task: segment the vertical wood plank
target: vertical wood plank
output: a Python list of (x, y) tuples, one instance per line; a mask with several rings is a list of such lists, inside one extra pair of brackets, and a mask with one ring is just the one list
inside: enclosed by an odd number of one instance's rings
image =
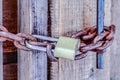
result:
[[(47, 19), (48, 5), (48, 1), (46, 0), (32, 0), (32, 23), (33, 29), (32, 33), (35, 34), (39, 35), (39, 34), (43, 35), (47, 35)], [(32, 69), (33, 75), (32, 73), (33, 79), (31, 80), (47, 80), (47, 56), (45, 52), (35, 51), (33, 51), (32, 60), (32, 67), (33, 71)]]
[[(73, 31), (77, 31), (83, 28), (83, 26), (85, 26), (89, 27), (95, 24), (96, 23), (95, 20), (96, 16), (94, 16), (96, 9), (96, 1), (88, 0), (64, 0), (66, 1), (62, 0), (55, 1), (57, 0), (51, 0), (51, 9), (52, 25), (52, 29), (51, 27), (52, 32), (52, 36), (59, 37), (57, 36), (64, 35), (69, 35), (72, 30)], [(89, 55), (85, 58), (77, 61), (73, 61), (61, 59), (60, 58), (58, 63), (52, 62), (51, 71), (51, 80), (94, 80), (93, 74), (94, 75), (92, 55), (91, 54), (87, 54)], [(67, 33), (68, 31), (69, 33)]]
[(84, 6), (83, 4), (84, 8), (83, 16), (84, 18), (83, 19), (83, 23), (85, 27), (91, 27), (96, 25), (96, 21), (97, 9), (96, 11), (97, 7), (96, 9), (97, 5), (97, 1), (95, 0), (84, 0)]
[[(32, 15), (31, 11), (32, 13), (31, 8), (31, 0), (18, 0), (18, 22), (19, 32), (30, 33), (31, 33), (32, 23)], [(32, 80), (32, 52), (25, 51), (21, 50), (19, 50), (18, 53), (18, 80)]]
[[(84, 4), (83, 7), (84, 5), (83, 18), (83, 23), (84, 27), (91, 27), (96, 25), (96, 21), (97, 9), (97, 0), (84, 0)], [(88, 56), (89, 56), (86, 60), (87, 64), (89, 64), (89, 67), (88, 69), (91, 69), (91, 77), (90, 77), (86, 80), (97, 80), (95, 76), (96, 66), (96, 53), (92, 52), (88, 52)], [(87, 66), (88, 68), (88, 65), (86, 65)]]
[[(7, 28), (9, 32), (16, 33), (17, 33), (17, 0), (3, 0), (3, 25)], [(16, 50), (18, 49), (14, 46), (12, 42), (8, 41), (7, 41), (3, 43), (3, 50), (4, 48), (3, 52), (4, 50), (4, 56), (6, 52), (7, 53), (18, 51)]]
[(111, 54), (110, 52), (111, 56), (111, 74), (110, 77), (111, 75), (111, 80), (120, 80), (120, 66), (119, 68), (120, 64), (120, 35), (119, 37), (120, 31), (120, 21), (119, 23), (120, 19), (119, 17), (120, 13), (120, 0), (111, 0), (112, 2), (112, 10), (111, 8), (112, 14), (112, 23), (116, 26), (116, 30), (115, 35), (114, 43), (111, 49)]
[[(0, 80), (3, 80), (3, 47), (2, 49), (3, 45), (2, 47), (2, 42), (0, 42)], [(2, 17), (2, 0), (0, 0), (0, 13), (1, 11), (0, 16), (0, 24), (1, 26), (3, 21), (1, 20), (3, 20)]]
[[(41, 34), (47, 35), (47, 3), (48, 5), (47, 0), (19, 0), (18, 4), (19, 10), (18, 14), (19, 16), (19, 27), (20, 32), (28, 33)], [(18, 56), (18, 80), (47, 80), (47, 58), (44, 52), (36, 51), (31, 52), (20, 50)]]

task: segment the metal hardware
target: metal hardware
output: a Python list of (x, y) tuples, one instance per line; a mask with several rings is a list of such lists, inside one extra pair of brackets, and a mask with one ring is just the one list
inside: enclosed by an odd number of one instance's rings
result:
[[(47, 47), (44, 47), (32, 45), (26, 40), (25, 39), (25, 44), (27, 48), (29, 48), (33, 50), (37, 50), (45, 52), (47, 51), (46, 48)], [(52, 49), (52, 52), (54, 52), (54, 49)]]
[[(52, 60), (52, 61), (57, 61), (57, 58), (55, 56), (53, 56), (53, 54), (55, 50), (54, 49), (51, 49), (51, 51), (47, 51), (46, 47), (43, 47), (43, 46), (42, 47), (38, 45), (41, 44), (39, 42), (35, 42), (34, 45), (30, 43), (28, 40), (26, 40), (24, 41), (26, 47), (32, 49), (32, 50), (39, 50), (39, 51), (47, 52), (49, 58), (50, 57), (50, 60)], [(87, 54), (83, 54), (79, 52), (79, 50), (78, 51), (76, 51), (75, 60), (78, 60), (83, 58), (87, 56)], [(35, 35), (34, 37), (36, 37), (37, 39), (40, 39), (40, 40), (46, 40), (47, 41), (50, 38), (46, 36), (42, 36), (42, 35)], [(57, 38), (52, 38), (52, 37), (50, 37), (51, 39), (50, 41), (54, 41), (55, 43), (54, 45), (56, 46), (56, 42), (58, 40)], [(47, 45), (44, 45), (47, 46)], [(49, 45), (48, 45), (49, 48)], [(37, 36), (37, 37), (36, 36)], [(38, 43), (38, 44), (37, 43)], [(37, 45), (36, 45), (37, 44)], [(42, 44), (43, 45), (43, 44)], [(78, 54), (77, 54), (78, 53)]]
[(48, 37), (48, 36), (36, 35), (31, 35), (34, 37), (41, 40), (45, 40), (55, 42), (59, 41), (58, 40), (58, 38)]
[[(104, 0), (97, 0), (97, 22), (98, 34), (101, 34), (104, 29)], [(98, 51), (96, 59), (97, 59), (97, 68), (99, 69), (103, 69), (104, 67), (104, 62), (103, 51)]]
[[(85, 57), (86, 57), (88, 51), (92, 51), (97, 52), (102, 51), (104, 52), (106, 48), (110, 46), (112, 44), (114, 37), (115, 30), (115, 26), (113, 25), (112, 25), (108, 27), (106, 26), (105, 25), (103, 32), (98, 35), (97, 32), (97, 28), (95, 27), (88, 27), (76, 32), (77, 33), (72, 34), (72, 36), (68, 36), (74, 38), (79, 39), (81, 43), (80, 42), (79, 50), (77, 51), (74, 59), (77, 60), (81, 59)], [(36, 50), (45, 51), (48, 56), (49, 59), (55, 61), (58, 59), (53, 55), (54, 49), (58, 40), (58, 38), (54, 38), (46, 36), (38, 35), (33, 35), (21, 33), (15, 34), (8, 32), (6, 28), (2, 26), (0, 26), (0, 41), (4, 41), (9, 40), (7, 41), (12, 41), (16, 47), (20, 49), (29, 51), (30, 50), (34, 50), (34, 49)]]
[(76, 56), (77, 51), (79, 51), (80, 42), (79, 39), (69, 38), (71, 37), (65, 37), (61, 36), (58, 41), (55, 47), (55, 48), (54, 56), (56, 57), (68, 59), (74, 60), (75, 58), (75, 54)]

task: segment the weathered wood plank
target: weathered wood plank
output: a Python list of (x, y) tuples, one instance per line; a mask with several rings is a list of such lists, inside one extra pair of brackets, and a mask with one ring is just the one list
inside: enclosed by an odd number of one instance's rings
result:
[[(11, 53), (6, 54), (8, 53), (5, 53), (3, 56), (3, 64), (16, 63), (17, 63), (17, 52), (13, 52)], [(16, 71), (16, 73), (17, 73), (17, 72)]]
[[(2, 46), (3, 48), (1, 41), (0, 44), (0, 80), (3, 80), (3, 49)], [(1, 26), (3, 21), (2, 16), (2, 0), (0, 0), (0, 13), (1, 11), (0, 16), (0, 24)]]
[[(52, 0), (51, 8), (52, 26), (52, 36), (58, 37), (58, 36), (63, 35), (67, 35), (71, 34), (66, 32), (77, 31), (83, 28), (83, 26), (89, 27), (93, 25), (95, 25), (95, 19), (96, 17), (94, 16), (96, 8), (96, 4), (95, 0), (94, 1), (90, 0), (72, 0), (61, 0), (55, 1), (57, 0)], [(89, 55), (85, 58), (77, 61), (72, 61), (60, 59), (58, 63), (52, 62), (51, 71), (51, 80), (94, 80), (93, 73), (93, 63), (92, 56), (91, 54), (87, 54)]]
[[(31, 17), (32, 17), (31, 14), (32, 16), (31, 11), (32, 13), (31, 8), (31, 0), (18, 0), (18, 24), (19, 30), (20, 32), (31, 33), (32, 24), (31, 24), (32, 22)], [(32, 52), (30, 52), (21, 50), (19, 51), (18, 52), (18, 80), (32, 80), (32, 65), (31, 67), (32, 63)]]
[[(47, 35), (47, 19), (48, 5), (48, 1), (46, 0), (32, 0), (32, 17), (33, 29), (32, 33), (33, 31), (33, 34), (38, 34)], [(33, 61), (32, 65), (33, 73), (33, 79), (31, 80), (47, 80), (47, 57), (46, 53), (38, 51), (34, 51), (32, 57), (32, 61)]]
[(110, 74), (111, 78), (110, 80), (120, 80), (120, 66), (119, 68), (120, 64), (120, 17), (119, 19), (120, 11), (120, 0), (111, 0), (112, 2), (111, 1), (112, 5), (112, 10), (111, 8), (112, 14), (112, 21), (111, 19), (112, 22), (116, 27), (115, 37), (113, 46), (111, 48), (111, 53), (110, 51), (111, 57), (111, 61), (110, 59), (111, 63), (111, 76)]
[[(5, 26), (8, 30), (8, 31), (13, 33), (17, 33), (17, 0), (3, 0), (3, 26)], [(4, 54), (7, 53), (13, 52), (17, 51), (17, 49), (12, 42), (8, 41), (7, 41), (3, 43), (3, 48)]]
[[(96, 9), (97, 4), (97, 0), (84, 0), (84, 6), (83, 4), (84, 8), (83, 19), (83, 23), (84, 27), (91, 27), (96, 25), (96, 19), (97, 15), (96, 17), (97, 13), (97, 7)], [(95, 76), (96, 66), (96, 54), (93, 52), (88, 52), (89, 56), (89, 59), (85, 61), (88, 62), (89, 65), (89, 69), (93, 70), (91, 72), (91, 76), (86, 80), (97, 80)], [(88, 60), (92, 59), (91, 60), (91, 61)], [(88, 65), (86, 65), (87, 66), (88, 68)], [(92, 64), (89, 64), (90, 63)]]
[[(48, 5), (47, 0), (19, 0), (18, 4), (19, 10), (18, 14), (19, 16), (19, 24), (20, 32), (28, 33), (41, 34), (47, 35), (47, 3)], [(46, 55), (42, 52), (36, 51), (31, 52), (25, 51), (20, 50), (18, 56), (19, 54), (18, 59), (18, 80), (47, 80), (47, 59)]]
[(6, 72), (3, 73), (4, 77), (3, 80), (17, 80), (17, 72), (16, 74), (17, 70), (17, 64), (15, 63), (9, 63), (11, 64), (7, 64), (3, 65), (3, 70)]

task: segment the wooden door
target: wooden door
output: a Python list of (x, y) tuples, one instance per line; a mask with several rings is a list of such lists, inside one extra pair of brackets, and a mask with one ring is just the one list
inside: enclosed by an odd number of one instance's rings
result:
[[(67, 32), (73, 31), (77, 31), (85, 27), (88, 27), (96, 25), (96, 5), (96, 0), (19, 0), (18, 4), (19, 10), (18, 14), (19, 20), (18, 19), (19, 23), (20, 32), (37, 34), (48, 35), (48, 34), (54, 37), (58, 37), (62, 35), (66, 36), (71, 34)], [(109, 80), (110, 78), (110, 67), (109, 61), (110, 57), (109, 50), (107, 52), (104, 56), (105, 60), (105, 66), (103, 70), (97, 70), (96, 67), (96, 62), (95, 53), (93, 53), (89, 52), (87, 57), (83, 59), (77, 61), (73, 61), (61, 59), (60, 58), (58, 62), (49, 62), (50, 65), (48, 66), (47, 56), (42, 52), (36, 51), (31, 52), (19, 50), (18, 63), (18, 80), (66, 80)], [(110, 10), (111, 6), (111, 0), (105, 0), (105, 24), (109, 26), (111, 22)]]

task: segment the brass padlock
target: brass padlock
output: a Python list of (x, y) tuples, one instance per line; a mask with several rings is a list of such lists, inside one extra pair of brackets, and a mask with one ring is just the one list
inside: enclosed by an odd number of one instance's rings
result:
[(74, 60), (76, 52), (79, 50), (80, 41), (81, 40), (67, 37), (62, 37), (64, 36), (60, 37), (57, 43), (55, 48), (54, 55), (56, 57), (69, 59)]

